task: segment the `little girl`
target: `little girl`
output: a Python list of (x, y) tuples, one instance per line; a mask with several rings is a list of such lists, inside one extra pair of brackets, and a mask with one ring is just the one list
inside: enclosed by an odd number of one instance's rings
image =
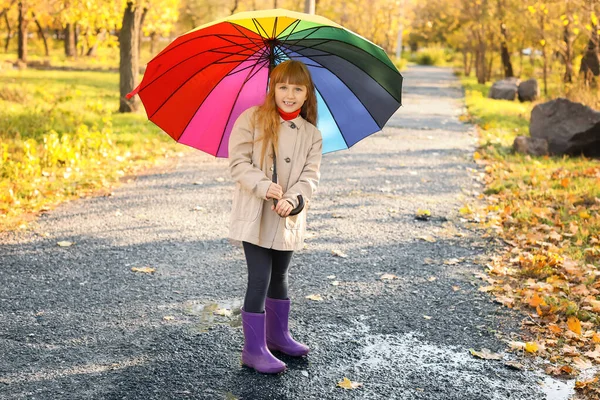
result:
[[(244, 111), (236, 121), (229, 139), (229, 169), (236, 186), (233, 198), (229, 238), (242, 242), (248, 269), (248, 284), (242, 309), (244, 340), (241, 363), (262, 373), (277, 373), (286, 370), (286, 364), (274, 357), (270, 350), (277, 350), (290, 356), (305, 356), (310, 348), (292, 339), (288, 327), (290, 301), (288, 297), (288, 268), (294, 250), (303, 248), (306, 223), (306, 209), (319, 183), (322, 152), (322, 135), (316, 127), (317, 103), (314, 85), (306, 65), (298, 61), (288, 60), (276, 66), (270, 73), (269, 89), (264, 104)], [(307, 203), (302, 211), (296, 214), (303, 201)], [(274, 171), (278, 179), (273, 182)]]

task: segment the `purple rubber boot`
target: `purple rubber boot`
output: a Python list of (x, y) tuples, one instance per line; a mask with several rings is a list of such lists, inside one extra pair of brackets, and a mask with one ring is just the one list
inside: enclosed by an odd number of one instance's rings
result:
[(265, 331), (265, 313), (253, 313), (245, 312), (243, 309), (241, 310), (244, 336), (244, 347), (242, 353), (242, 364), (254, 369), (260, 373), (269, 374), (275, 374), (286, 370), (286, 364), (274, 357), (266, 346)]
[(277, 350), (285, 354), (298, 357), (306, 355), (310, 351), (309, 347), (294, 340), (291, 336), (289, 331), (288, 322), (291, 303), (289, 299), (275, 299), (267, 297), (265, 305), (266, 319), (267, 345), (270, 350)]

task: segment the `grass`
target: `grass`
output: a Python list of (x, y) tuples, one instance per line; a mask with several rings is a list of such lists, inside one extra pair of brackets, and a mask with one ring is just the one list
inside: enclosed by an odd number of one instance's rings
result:
[[(600, 161), (581, 157), (555, 156), (533, 157), (512, 152), (512, 143), (517, 135), (529, 136), (529, 117), (534, 104), (488, 99), (489, 84), (479, 86), (473, 78), (463, 78), (468, 114), (461, 118), (475, 123), (480, 134), (479, 148), (474, 155), (475, 161), (485, 168), (484, 178), (486, 185), (483, 208), (478, 210), (476, 206), (466, 205), (460, 211), (464, 214), (475, 214), (490, 234), (500, 236), (507, 245), (487, 266), (497, 300), (509, 306), (525, 310), (534, 323), (523, 323), (529, 330), (529, 336), (536, 344), (531, 350), (549, 359), (560, 367), (548, 369), (553, 374), (567, 373), (573, 375), (586, 363), (585, 359), (600, 341), (600, 300), (597, 279), (600, 262)], [(569, 357), (567, 344), (576, 348), (582, 356), (575, 359)], [(597, 384), (589, 389), (599, 391)], [(511, 304), (505, 299), (513, 299)]]
[(0, 230), (24, 228), (34, 215), (70, 199), (108, 190), (123, 177), (137, 170), (153, 165), (183, 148), (147, 120), (144, 112), (121, 114), (115, 112), (118, 108), (118, 74), (106, 72), (44, 71), (25, 70), (0, 73)]

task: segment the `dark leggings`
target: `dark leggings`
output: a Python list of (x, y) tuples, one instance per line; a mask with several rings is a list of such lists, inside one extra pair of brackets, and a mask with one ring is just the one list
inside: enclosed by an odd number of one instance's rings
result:
[(262, 313), (264, 310), (266, 296), (277, 299), (288, 299), (288, 268), (294, 251), (282, 251), (264, 248), (247, 242), (242, 242), (247, 263), (248, 269), (248, 284), (244, 302), (244, 311), (254, 313)]

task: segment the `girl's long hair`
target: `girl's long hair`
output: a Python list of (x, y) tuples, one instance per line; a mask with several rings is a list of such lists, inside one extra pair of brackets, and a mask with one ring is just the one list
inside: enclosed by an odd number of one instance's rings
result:
[(276, 152), (276, 156), (278, 156), (278, 137), (280, 126), (280, 117), (275, 100), (275, 88), (277, 83), (286, 83), (294, 85), (302, 85), (307, 87), (307, 98), (301, 109), (300, 115), (311, 124), (316, 125), (317, 117), (317, 102), (314, 84), (309, 71), (305, 64), (296, 60), (287, 60), (277, 65), (270, 73), (269, 89), (265, 100), (263, 104), (259, 106), (254, 116), (254, 124), (263, 134), (256, 141), (263, 140), (261, 155), (261, 168), (263, 168), (267, 152), (267, 147), (272, 143)]

